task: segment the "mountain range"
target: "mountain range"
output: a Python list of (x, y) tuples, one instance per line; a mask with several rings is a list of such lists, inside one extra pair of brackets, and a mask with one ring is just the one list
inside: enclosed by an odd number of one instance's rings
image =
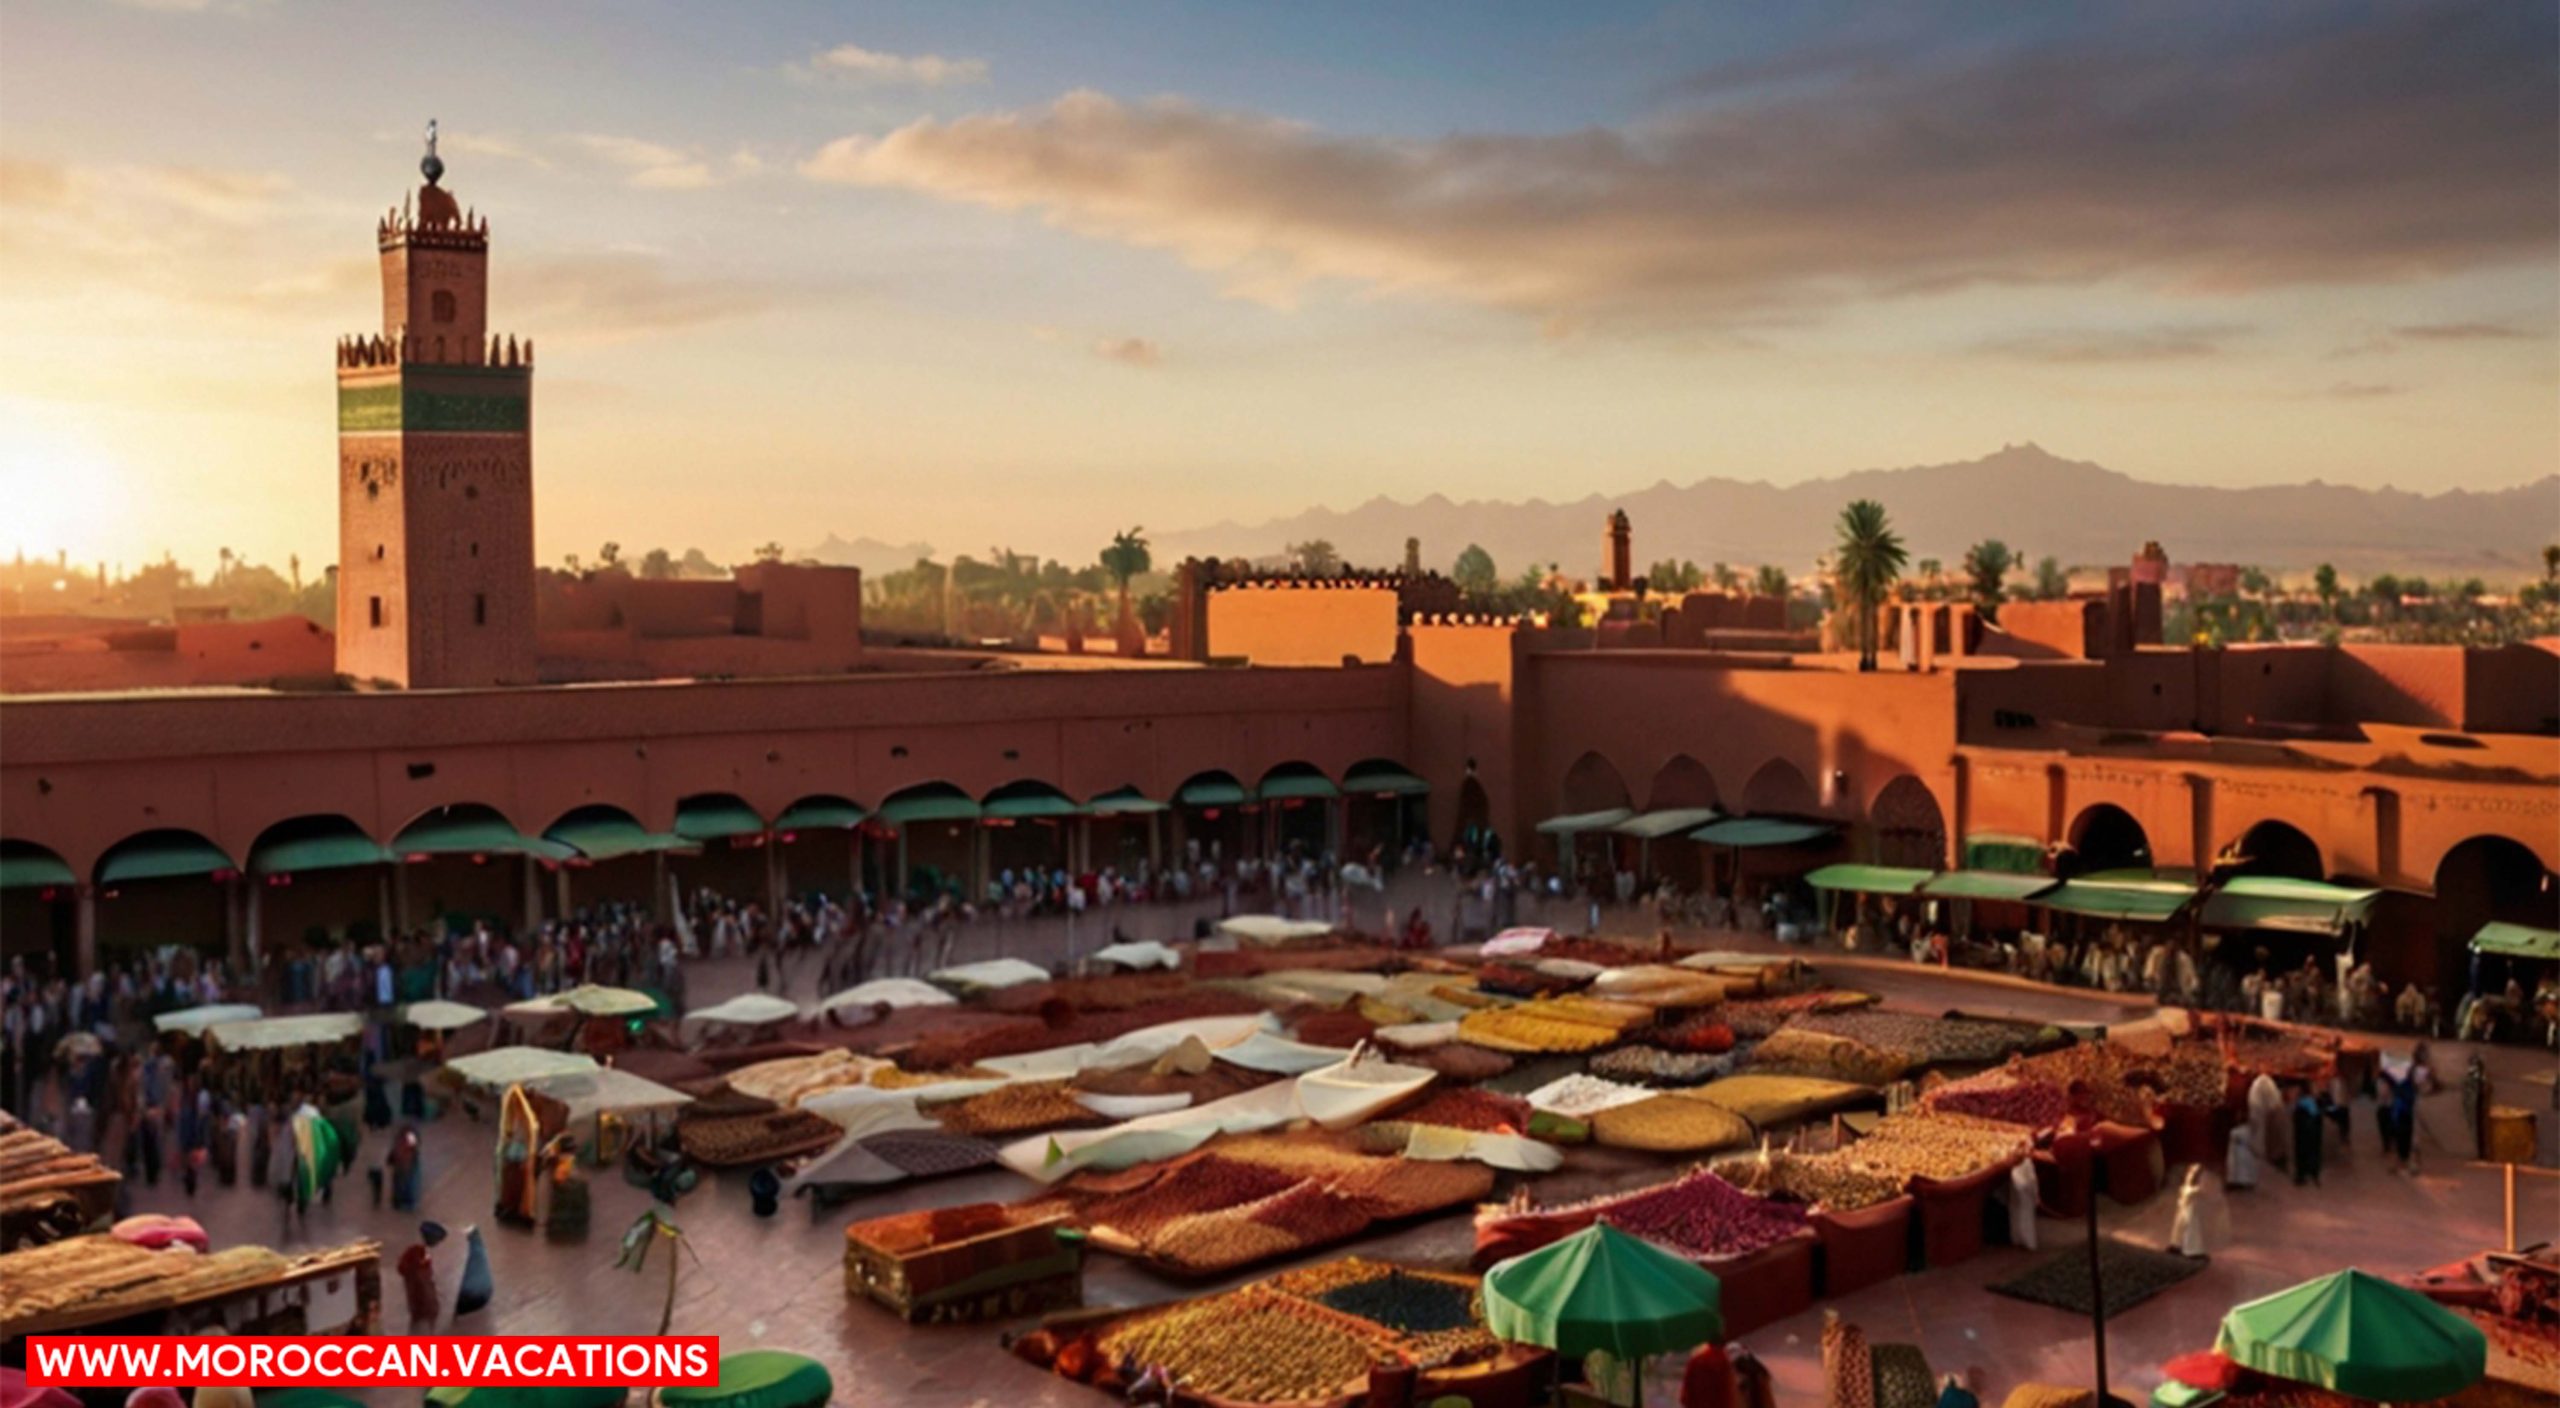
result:
[(1834, 521), (1843, 504), (1862, 497), (1882, 501), (1914, 558), (1941, 558), (1952, 569), (1972, 542), (1997, 537), (2031, 561), (2050, 554), (2069, 566), (2127, 563), (2146, 541), (2159, 541), (2175, 562), (2232, 562), (2285, 573), (2328, 562), (2352, 577), (2385, 571), (2509, 581), (2541, 574), (2543, 545), (2560, 539), (2560, 473), (2506, 490), (2423, 494), (2321, 483), (2235, 488), (2146, 482), (2090, 462), (2064, 459), (2028, 442), (1967, 462), (1862, 471), (1784, 486), (1717, 478), (1568, 501), (1453, 500), (1438, 493), (1408, 504), (1381, 496), (1348, 510), (1319, 508), (1249, 526), (1231, 522), (1154, 535), (1160, 566), (1187, 556), (1270, 557), (1299, 542), (1327, 539), (1350, 564), (1384, 567), (1402, 563), (1406, 538), (1419, 537), (1424, 564), (1445, 571), (1469, 543), (1484, 546), (1506, 576), (1536, 562), (1557, 562), (1571, 575), (1590, 575), (1599, 565), (1607, 513), (1622, 508), (1631, 518), (1636, 571), (1666, 557), (1747, 567), (1769, 561), (1801, 574), (1832, 546)]
[(793, 554), (793, 561), (813, 561), (827, 566), (859, 568), (867, 578), (913, 567), (918, 561), (932, 556), (931, 545), (921, 542), (894, 544), (867, 536), (849, 540), (830, 532), (823, 542)]

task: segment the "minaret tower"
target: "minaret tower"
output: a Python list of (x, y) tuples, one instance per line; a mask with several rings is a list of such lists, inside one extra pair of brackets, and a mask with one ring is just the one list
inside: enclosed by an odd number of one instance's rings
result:
[(381, 331), (342, 339), (337, 347), (340, 529), (336, 639), (338, 670), (358, 680), (411, 689), (531, 684), (536, 678), (530, 395), (533, 344), (491, 334), (487, 325), (487, 222), (462, 208), (439, 183), (444, 172), (430, 121), (420, 189), (377, 225), (383, 295)]

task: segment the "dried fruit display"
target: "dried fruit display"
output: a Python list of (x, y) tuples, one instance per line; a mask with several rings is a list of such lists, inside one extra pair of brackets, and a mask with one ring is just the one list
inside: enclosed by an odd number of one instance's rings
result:
[(1600, 1220), (1688, 1257), (1727, 1257), (1753, 1253), (1805, 1230), (1809, 1225), (1803, 1208), (1759, 1198), (1743, 1192), (1703, 1168), (1657, 1187), (1611, 1200), (1599, 1207)]
[(794, 1109), (744, 1115), (678, 1120), (677, 1133), (680, 1147), (694, 1162), (715, 1167), (733, 1167), (770, 1162), (829, 1149), (842, 1135), (842, 1128), (823, 1116)]
[(1354, 1010), (1334, 1010), (1314, 1013), (1300, 1019), (1295, 1028), (1294, 1038), (1304, 1044), (1347, 1049), (1372, 1038), (1378, 1023)]
[(943, 1071), (908, 1071), (893, 1065), (882, 1065), (870, 1071), (867, 1083), (877, 1088), (888, 1089), (922, 1088), (953, 1082), (1001, 1078), (1001, 1073), (983, 1068), (971, 1068)]
[(1593, 1058), (1590, 1068), (1594, 1075), (1608, 1079), (1657, 1086), (1691, 1086), (1731, 1073), (1735, 1060), (1729, 1051), (1721, 1054), (1668, 1050), (1648, 1044), (1608, 1051)]
[(1938, 1086), (1923, 1096), (1923, 1106), (1931, 1111), (1980, 1117), (2043, 1132), (2060, 1127), (2069, 1109), (2064, 1089), (2041, 1079), (2004, 1069)]
[(2053, 1034), (2010, 1023), (1960, 1018), (1934, 1018), (1916, 1014), (1868, 1009), (1848, 1011), (1807, 1013), (1789, 1024), (1791, 1030), (1811, 1031), (1844, 1038), (1903, 1055), (1915, 1064), (1996, 1062)]
[(1390, 1268), (1382, 1275), (1350, 1283), (1313, 1297), (1320, 1304), (1409, 1336), (1433, 1336), (1455, 1331), (1472, 1331), (1483, 1338), (1477, 1289), (1458, 1280), (1422, 1276)]
[(2032, 1144), (2027, 1131), (2012, 1125), (1960, 1115), (1920, 1111), (1884, 1117), (1869, 1134), (1838, 1151), (1836, 1156), (1851, 1166), (1896, 1179), (1919, 1177), (1944, 1182), (1969, 1177), (2023, 1156)]
[(1737, 1032), (1719, 1015), (1700, 1018), (1658, 1030), (1652, 1036), (1652, 1041), (1665, 1048), (1679, 1051), (1708, 1054), (1719, 1054), (1733, 1051), (1737, 1044)]
[(1569, 1020), (1607, 1027), (1620, 1032), (1626, 1032), (1650, 1025), (1657, 1015), (1654, 1007), (1638, 1002), (1577, 994), (1558, 998), (1545, 1006), (1549, 1014)]
[(1737, 1156), (1716, 1160), (1711, 1169), (1736, 1187), (1759, 1195), (1783, 1197), (1819, 1211), (1850, 1212), (1888, 1202), (1902, 1195), (1902, 1181), (1854, 1167), (1832, 1155), (1801, 1156), (1777, 1149)]
[(1536, 957), (1541, 960), (1560, 959), (1592, 963), (1607, 968), (1635, 966), (1656, 961), (1658, 954), (1650, 947), (1643, 948), (1611, 941), (1568, 935), (1556, 935), (1547, 939), (1537, 951)]
[(1250, 1286), (1243, 1290), (1132, 1317), (1106, 1328), (1095, 1345), (1104, 1363), (1160, 1366), (1191, 1394), (1243, 1403), (1291, 1403), (1333, 1399), (1361, 1391), (1370, 1367), (1396, 1359), (1392, 1337), (1385, 1331), (1293, 1297)]
[(1745, 1073), (1710, 1082), (1693, 1093), (1749, 1119), (1759, 1130), (1768, 1131), (1810, 1117), (1872, 1100), (1876, 1092), (1861, 1084), (1797, 1076)]
[(1682, 1093), (1664, 1093), (1642, 1101), (1598, 1111), (1590, 1120), (1593, 1141), (1604, 1146), (1659, 1152), (1704, 1152), (1746, 1145), (1752, 1137), (1751, 1124), (1729, 1110)]
[(1589, 979), (1546, 972), (1521, 964), (1499, 962), (1487, 964), (1478, 971), (1477, 984), (1484, 992), (1513, 997), (1531, 997), (1567, 993), (1585, 986)]
[(1431, 1091), (1419, 1102), (1390, 1116), (1403, 1123), (1430, 1125), (1474, 1131), (1525, 1132), (1531, 1117), (1531, 1108), (1525, 1100), (1494, 1092), (1462, 1087), (1444, 1087)]
[(1851, 1039), (1813, 1031), (1789, 1024), (1759, 1043), (1750, 1054), (1752, 1068), (1878, 1086), (1901, 1078), (1914, 1064), (1909, 1056)]
[(2104, 1043), (2084, 1043), (2018, 1060), (2011, 1069), (2065, 1089), (2067, 1099), (2074, 1084), (2084, 1087), (2100, 1119), (2141, 1127), (2152, 1126), (2154, 1095), (2135, 1081), (2151, 1079), (2149, 1060)]
[(1850, 1009), (1874, 1003), (1879, 999), (1875, 995), (1841, 990), (1824, 990), (1815, 992), (1727, 1001), (1716, 1013), (1740, 1037), (1746, 1039), (1765, 1038), (1794, 1018), (1802, 1014)]
[(1474, 1011), (1459, 1020), (1463, 1040), (1500, 1051), (1535, 1053), (1571, 1053), (1593, 1050), (1615, 1043), (1621, 1034), (1615, 1027), (1566, 1017), (1556, 1012), (1550, 1002), (1533, 1002), (1515, 1006)]
[(2211, 1046), (2200, 1043), (2182, 1043), (2173, 1049), (2167, 1061), (2159, 1066), (2162, 1097), (2167, 1103), (2194, 1106), (2212, 1106), (2222, 1104), (2228, 1091), (2228, 1070), (2219, 1052)]
[(1431, 1068), (1450, 1081), (1473, 1083), (1500, 1078), (1516, 1064), (1512, 1056), (1458, 1040), (1420, 1051), (1408, 1051), (1399, 1058), (1403, 1063)]
[(1364, 1168), (1334, 1185), (1352, 1198), (1375, 1220), (1405, 1219), (1480, 1200), (1492, 1193), (1495, 1180), (1492, 1168), (1473, 1161), (1431, 1161), (1388, 1157), (1368, 1159)]
[(924, 1106), (923, 1111), (952, 1133), (968, 1135), (1016, 1134), (1074, 1125), (1090, 1125), (1105, 1122), (1102, 1117), (1079, 1102), (1069, 1082), (1060, 1080), (1010, 1083), (965, 1099)]
[(1144, 1244), (1151, 1260), (1191, 1273), (1207, 1274), (1231, 1270), (1263, 1260), (1326, 1245), (1357, 1235), (1372, 1220), (1355, 1199), (1311, 1179), (1299, 1181), (1264, 1199), (1228, 1209), (1172, 1219)]

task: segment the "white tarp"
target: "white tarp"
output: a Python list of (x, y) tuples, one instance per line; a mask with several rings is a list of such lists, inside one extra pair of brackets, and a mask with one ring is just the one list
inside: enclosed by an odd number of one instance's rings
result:
[(528, 1046), (507, 1046), (457, 1057), (449, 1061), (445, 1068), (468, 1082), (497, 1088), (559, 1075), (597, 1070), (599, 1065), (588, 1056)]
[(199, 1033), (214, 1025), (254, 1021), (264, 1016), (262, 1009), (256, 1005), (235, 1003), (218, 1003), (187, 1008), (159, 1014), (152, 1019), (155, 1029), (163, 1033), (172, 1031)]
[(989, 991), (1049, 980), (1050, 974), (1046, 969), (1017, 958), (1008, 957), (947, 968), (928, 974), (929, 981), (949, 988)]
[(1157, 969), (1174, 970), (1180, 968), (1181, 958), (1177, 952), (1164, 944), (1150, 941), (1111, 944), (1097, 950), (1090, 956), (1092, 962), (1133, 970)]
[(694, 1097), (626, 1071), (608, 1067), (598, 1067), (592, 1070), (562, 1073), (528, 1080), (525, 1085), (567, 1105), (572, 1122), (582, 1122), (607, 1112), (623, 1115), (641, 1114), (673, 1109), (692, 1103)]
[(625, 1016), (656, 1011), (658, 1006), (656, 999), (632, 989), (592, 984), (582, 984), (557, 996), (558, 1007), (589, 1016)]
[(749, 1026), (762, 1025), (794, 1019), (799, 1016), (798, 1006), (784, 999), (763, 993), (745, 993), (710, 1007), (684, 1014), (684, 1021)]
[(1390, 984), (1384, 976), (1372, 973), (1309, 969), (1277, 970), (1237, 982), (1233, 985), (1258, 1000), (1284, 1005), (1298, 1003), (1334, 1006), (1384, 992)]
[(1294, 1090), (1298, 1112), (1329, 1130), (1348, 1129), (1420, 1091), (1438, 1076), (1431, 1068), (1402, 1065), (1386, 1059), (1363, 1044), (1342, 1061), (1299, 1077)]
[(1268, 946), (1325, 937), (1333, 933), (1336, 926), (1327, 921), (1290, 919), (1279, 915), (1257, 914), (1232, 916), (1219, 922), (1218, 930), (1245, 943)]
[(1585, 981), (1597, 978), (1607, 970), (1601, 965), (1582, 960), (1563, 958), (1539, 959), (1533, 966), (1533, 972), (1570, 981)]
[(265, 1050), (325, 1044), (361, 1035), (363, 1028), (362, 1016), (352, 1013), (324, 1013), (219, 1023), (207, 1030), (212, 1043), (228, 1051)]
[(1214, 1052), (1216, 1059), (1250, 1070), (1283, 1075), (1298, 1075), (1340, 1062), (1350, 1054), (1346, 1049), (1302, 1043), (1270, 1031), (1257, 1031), (1243, 1040)]
[(485, 1020), (489, 1015), (486, 1010), (470, 1004), (440, 999), (409, 1003), (401, 1011), (401, 1021), (424, 1030), (437, 1031), (457, 1030)]
[(1122, 1169), (1153, 1160), (1178, 1156), (1222, 1133), (1249, 1133), (1279, 1127), (1297, 1117), (1294, 1081), (1277, 1081), (1230, 1097), (1178, 1111), (1142, 1117), (1102, 1129), (1071, 1131), (1028, 1137), (1003, 1147), (999, 1159), (1014, 1171), (1048, 1184), (1083, 1168)]
[(1139, 1029), (1106, 1043), (1084, 1043), (980, 1060), (976, 1065), (1019, 1079), (1066, 1079), (1083, 1070), (1113, 1070), (1154, 1061), (1195, 1037), (1214, 1052), (1241, 1042), (1259, 1032), (1277, 1032), (1277, 1018), (1267, 1013), (1190, 1019)]
[(1449, 1162), (1471, 1160), (1509, 1171), (1535, 1173), (1551, 1172), (1562, 1166), (1563, 1154), (1556, 1146), (1514, 1134), (1471, 1131), (1431, 1125), (1412, 1125), (1403, 1154), (1413, 1160)]
[(1459, 1022), (1455, 1020), (1407, 1023), (1380, 1027), (1372, 1034), (1380, 1043), (1406, 1050), (1425, 1050), (1458, 1040), (1460, 1035)]
[(1078, 1091), (1074, 1097), (1077, 1102), (1097, 1114), (1109, 1119), (1123, 1121), (1185, 1109), (1191, 1105), (1194, 1097), (1188, 1091), (1157, 1095), (1109, 1095)]
[(1499, 932), (1480, 946), (1479, 952), (1486, 957), (1518, 956), (1537, 952), (1550, 940), (1555, 937), (1555, 931), (1549, 928), (1533, 927), (1515, 927)]
[(873, 980), (839, 992), (822, 1000), (818, 1005), (818, 1012), (829, 1012), (844, 1008), (864, 1008), (881, 1005), (893, 1007), (954, 1005), (957, 1000), (950, 993), (915, 978), (893, 977)]
[(1652, 1098), (1661, 1093), (1649, 1088), (1615, 1082), (1583, 1074), (1563, 1076), (1524, 1097), (1533, 1108), (1577, 1119), (1584, 1119), (1601, 1111)]

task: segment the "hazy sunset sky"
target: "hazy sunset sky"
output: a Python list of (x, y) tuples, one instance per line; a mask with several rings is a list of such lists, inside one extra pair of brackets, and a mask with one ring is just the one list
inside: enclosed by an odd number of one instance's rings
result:
[(1085, 559), (1115, 525), (1165, 530), (1387, 496), (1563, 497), (1716, 475), (1794, 481), (1861, 468), (1971, 458), (2023, 439), (2152, 480), (2496, 489), (2560, 469), (2560, 214), (2552, 5), (2107, 5), (1040, 4), (9, 2), (0, 43), (0, 546), (115, 561), (335, 555), (332, 342), (377, 315), (373, 221), (415, 184), (422, 123), (442, 120), (448, 188), (493, 223), (493, 327), (536, 338), (536, 507), (542, 553), (698, 545), (726, 560), (839, 532), (978, 553), (994, 543)]

